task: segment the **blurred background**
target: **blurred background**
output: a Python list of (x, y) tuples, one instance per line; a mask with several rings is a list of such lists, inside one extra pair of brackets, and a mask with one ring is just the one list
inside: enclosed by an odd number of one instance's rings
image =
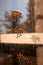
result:
[[(7, 0), (7, 1), (5, 0), (3, 1), (3, 0), (0, 0), (0, 33), (13, 33), (14, 32), (15, 33), (15, 29), (17, 25), (17, 32), (19, 28), (22, 30), (23, 33), (32, 33), (32, 32), (36, 32), (36, 33), (43, 33), (43, 0), (40, 0), (40, 1), (39, 0), (26, 0), (26, 1), (25, 0), (17, 0), (16, 2), (15, 0)], [(13, 12), (13, 16), (11, 16), (12, 14), (11, 14)], [(15, 14), (17, 14), (16, 16)], [(17, 12), (19, 12), (17, 13)], [(18, 14), (19, 13), (19, 15)], [(21, 15), (19, 16), (19, 15)], [(20, 17), (20, 16), (22, 16)], [(40, 4), (39, 3), (40, 3)], [(15, 11), (15, 12), (14, 11)], [(7, 12), (7, 13), (6, 13)], [(20, 14), (21, 13), (21, 14)], [(15, 18), (16, 17), (16, 18)], [(15, 19), (16, 19), (16, 20)], [(10, 25), (10, 26), (9, 26)], [(3, 30), (4, 29), (4, 30)]]
[[(22, 29), (22, 31), (23, 33), (28, 33), (28, 32), (35, 32), (34, 26), (35, 26), (35, 23), (34, 23), (34, 13), (33, 13), (34, 11), (33, 11), (34, 9), (33, 8), (35, 7), (33, 6), (33, 0), (31, 1), (30, 0), (26, 0), (26, 1), (25, 0), (17, 0), (16, 2), (15, 0), (8, 0), (7, 1), (5, 0), (3, 1), (3, 0), (0, 0), (0, 33), (12, 33), (13, 31), (12, 29), (14, 25), (15, 27), (17, 26)], [(11, 17), (11, 13), (12, 11), (18, 11), (18, 12), (21, 12), (21, 15), (22, 17), (18, 19), (16, 18), (16, 21), (14, 20), (14, 22), (18, 22), (15, 24), (15, 23), (12, 23), (13, 19), (11, 20), (10, 16)], [(9, 21), (9, 18), (10, 18), (10, 21)], [(7, 15), (5, 16), (5, 15)], [(7, 12), (7, 13), (6, 13)], [(7, 18), (7, 19), (6, 18)], [(17, 24), (17, 25), (16, 25)], [(15, 31), (14, 31), (15, 32)]]

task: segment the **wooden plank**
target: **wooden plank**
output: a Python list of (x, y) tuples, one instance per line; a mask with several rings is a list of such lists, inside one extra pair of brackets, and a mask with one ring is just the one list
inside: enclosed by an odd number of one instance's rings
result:
[(9, 43), (13, 44), (11, 43), (16, 44), (43, 44), (43, 33), (23, 33), (22, 36), (21, 36), (17, 38), (17, 34), (1, 34), (1, 43)]

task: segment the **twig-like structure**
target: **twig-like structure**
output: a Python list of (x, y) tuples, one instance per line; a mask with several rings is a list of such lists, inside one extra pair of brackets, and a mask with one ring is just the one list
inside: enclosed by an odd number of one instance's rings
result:
[[(15, 22), (16, 20), (16, 22), (20, 19), (21, 15), (21, 12), (16, 11), (12, 11), (11, 14), (12, 19), (13, 17), (13, 22)], [(13, 32), (16, 33), (17, 33), (17, 38), (21, 36), (22, 34), (21, 35), (22, 31), (21, 28), (17, 25), (14, 29), (13, 27)]]

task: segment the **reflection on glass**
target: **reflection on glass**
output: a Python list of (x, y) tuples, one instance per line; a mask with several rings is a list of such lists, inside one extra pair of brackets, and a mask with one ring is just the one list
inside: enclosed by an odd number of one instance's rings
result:
[[(9, 0), (10, 1), (6, 0), (8, 1), (4, 0), (5, 1), (1, 0), (0, 1), (0, 33), (20, 33), (18, 32), (22, 33), (21, 32), (23, 33), (34, 32), (34, 25), (33, 24), (34, 20), (33, 15), (34, 17), (33, 10), (33, 1), (28, 0), (24, 1), (26, 0), (17, 0), (19, 1), (11, 0), (13, 1)], [(32, 11), (31, 12), (31, 10), (32, 10)], [(17, 27), (17, 28), (16, 29), (16, 27)]]
[(16, 65), (14, 64), (19, 65), (41, 65), (42, 64), (43, 65), (43, 45), (36, 45), (32, 46), (34, 45), (24, 44), (6, 44), (2, 43), (4, 44), (0, 44), (0, 60), (1, 58), (0, 63), (2, 65), (3, 62), (4, 65), (9, 64), (7, 65), (11, 64), (9, 65)]
[[(22, 31), (19, 31), (24, 33), (32, 33), (32, 32), (43, 32), (43, 7), (41, 7), (41, 6), (43, 6), (43, 4), (41, 4), (41, 3), (43, 3), (43, 1), (42, 0), (40, 1), (40, 5), (36, 5), (39, 4), (39, 0), (17, 0), (15, 1), (15, 0), (4, 0), (4, 1), (3, 0), (0, 0), (0, 33), (15, 33), (15, 29), (17, 25), (16, 33), (19, 33), (18, 30), (21, 29)], [(14, 15), (12, 16), (12, 15)], [(39, 6), (40, 6), (40, 7)], [(13, 13), (13, 14), (12, 14)]]

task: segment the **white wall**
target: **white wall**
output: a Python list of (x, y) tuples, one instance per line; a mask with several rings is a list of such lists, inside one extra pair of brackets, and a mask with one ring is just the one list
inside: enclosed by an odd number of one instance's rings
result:
[[(23, 33), (22, 36), (21, 36), (17, 38), (17, 34), (1, 34), (1, 42), (4, 43), (9, 43), (10, 44), (11, 43), (16, 44), (20, 43), (19, 44), (23, 43), (21, 44), (36, 44), (34, 45), (39, 44), (43, 44), (43, 33)], [(35, 40), (36, 38), (36, 43), (34, 40), (33, 42), (33, 38)], [(40, 38), (39, 40), (38, 42), (38, 38)], [(33, 36), (34, 34), (34, 38)]]

